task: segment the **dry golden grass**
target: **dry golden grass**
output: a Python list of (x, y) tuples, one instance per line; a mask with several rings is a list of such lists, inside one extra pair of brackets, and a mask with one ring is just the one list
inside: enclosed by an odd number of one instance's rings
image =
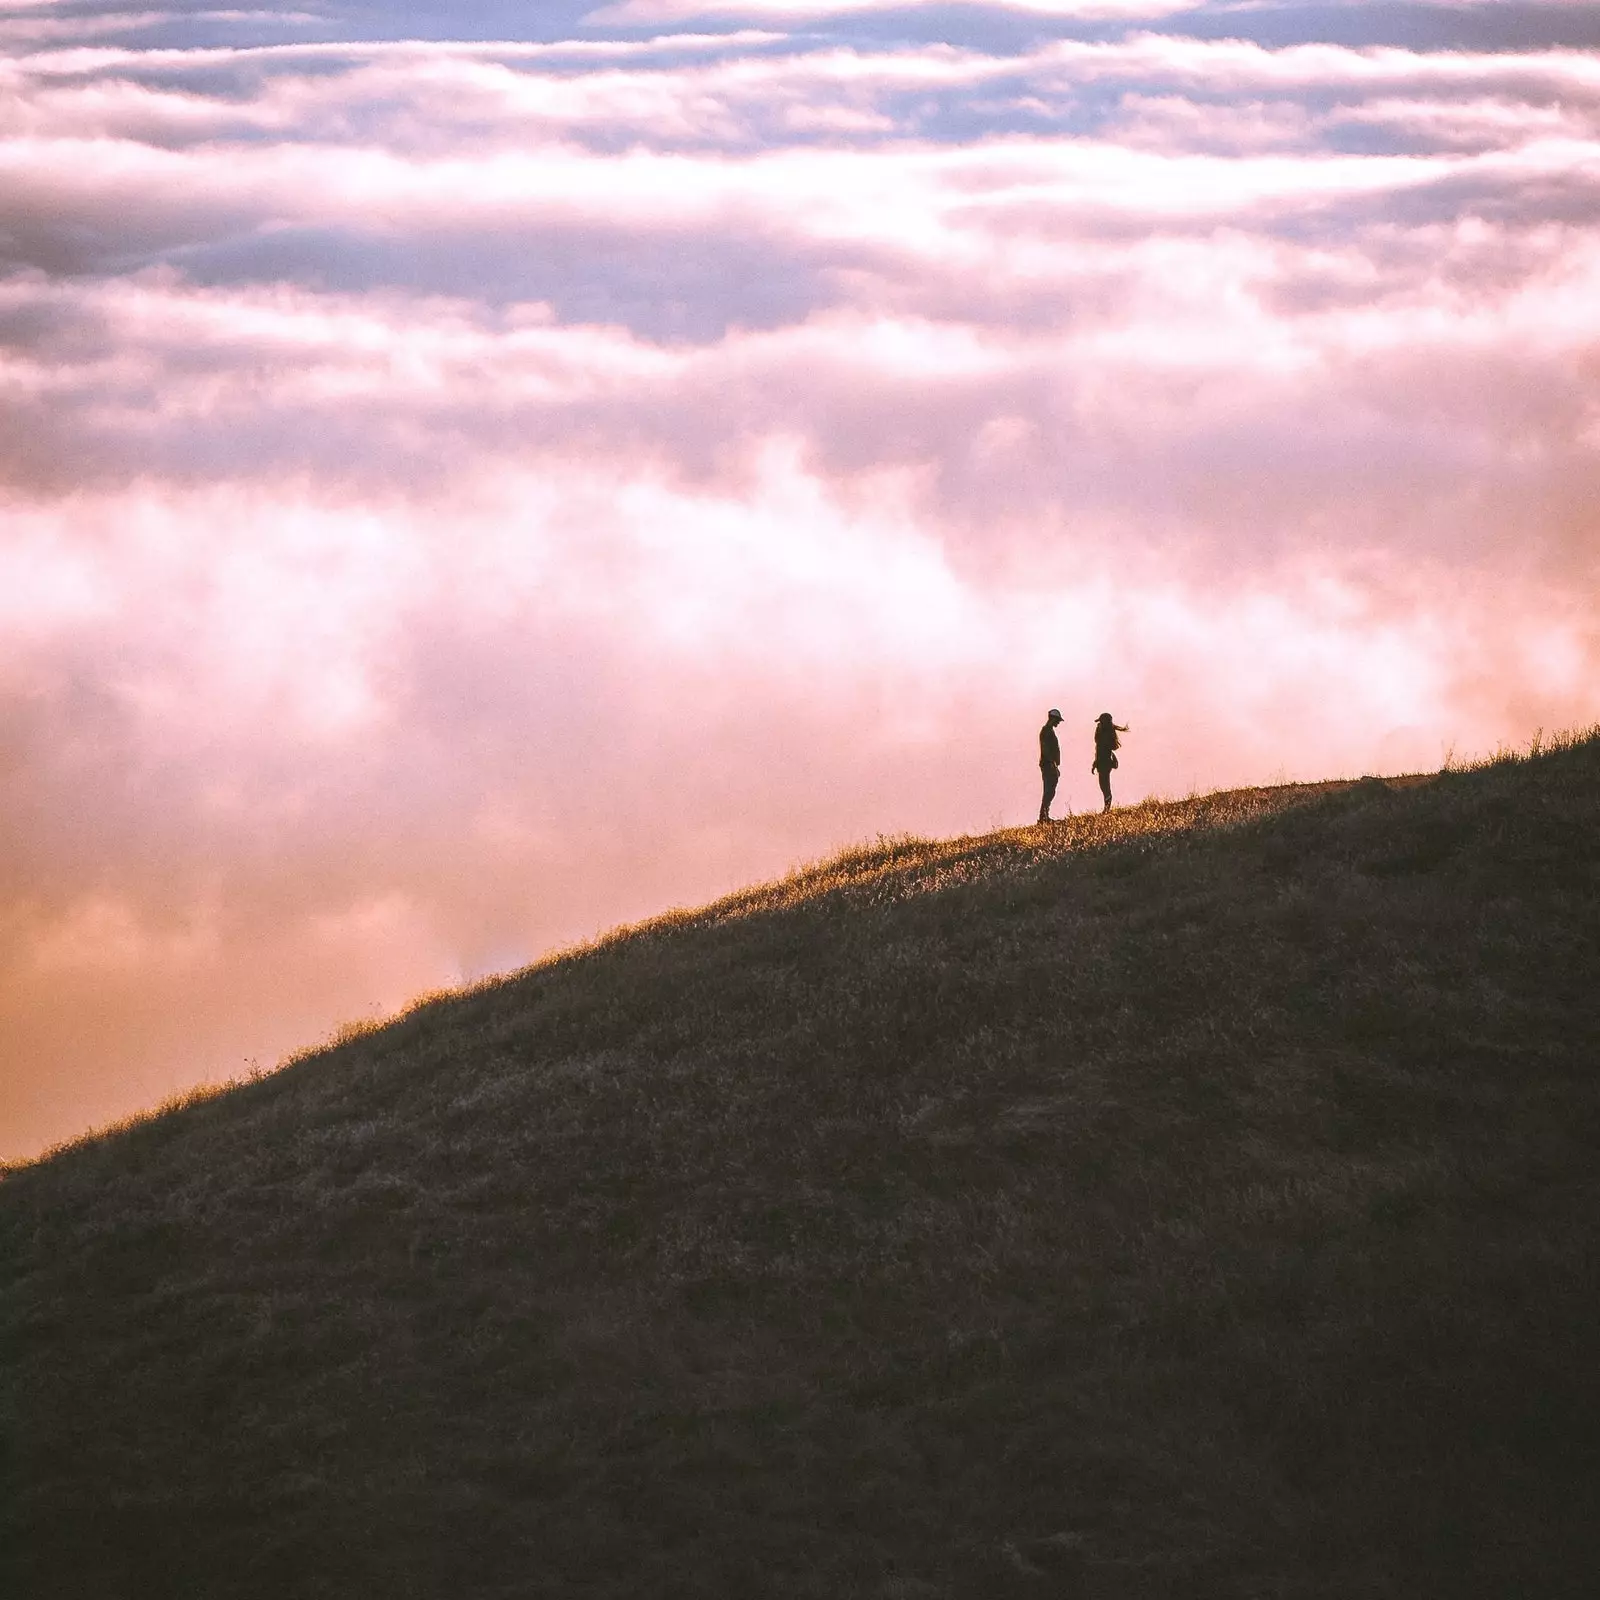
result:
[(1582, 1595), (1600, 1560), (1595, 1527), (1600, 1123), (1600, 742), (1590, 735), (1437, 777), (1295, 786), (1161, 802), (968, 839), (883, 839), (697, 910), (677, 912), (346, 1037), (271, 1074), (62, 1150), (0, 1183), (0, 1281), (11, 1448), (3, 1530), (10, 1593), (81, 1596), (1324, 1596)]

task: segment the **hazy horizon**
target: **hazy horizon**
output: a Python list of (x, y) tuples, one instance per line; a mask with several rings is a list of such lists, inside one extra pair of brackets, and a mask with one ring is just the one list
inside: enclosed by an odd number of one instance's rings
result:
[(1036, 0), (955, 5), (824, 0), (122, 11), (72, 0), (0, 0), (0, 829), (0, 1157), (18, 1158), (199, 1082), (225, 1080), (425, 991), (514, 967), (611, 926), (716, 895), (879, 833), (947, 834), (1029, 822), (1038, 807), (1036, 733), (1050, 705), (1065, 712), (1059, 813), (1097, 806), (1089, 726), (1102, 709), (1128, 724), (1117, 798), (1436, 767), (1599, 718), (1600, 4), (1171, 5), (1159, 0)]

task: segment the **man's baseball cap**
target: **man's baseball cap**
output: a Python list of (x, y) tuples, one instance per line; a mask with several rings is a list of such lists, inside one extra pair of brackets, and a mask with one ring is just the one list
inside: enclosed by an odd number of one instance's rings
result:
[(1062, 720), (1062, 714), (1058, 708), (1051, 708), (1048, 713), (1049, 717), (1056, 720)]

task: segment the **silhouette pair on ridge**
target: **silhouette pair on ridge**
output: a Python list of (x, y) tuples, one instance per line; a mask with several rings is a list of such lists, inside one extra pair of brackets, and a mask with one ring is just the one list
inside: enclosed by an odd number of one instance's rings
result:
[[(1120, 746), (1120, 734), (1129, 731), (1128, 726), (1115, 724), (1111, 713), (1103, 712), (1097, 719), (1094, 729), (1094, 758), (1089, 771), (1097, 774), (1104, 801), (1103, 811), (1112, 807), (1111, 772), (1119, 765), (1116, 751)], [(1042, 823), (1050, 820), (1050, 809), (1060, 779), (1061, 753), (1056, 727), (1063, 720), (1060, 710), (1052, 708), (1040, 733), (1040, 763), (1043, 791), (1038, 821)]]

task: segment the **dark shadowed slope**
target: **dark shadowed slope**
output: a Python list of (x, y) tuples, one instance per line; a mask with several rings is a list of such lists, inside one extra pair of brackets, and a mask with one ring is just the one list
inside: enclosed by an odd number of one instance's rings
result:
[(0, 1184), (9, 1450), (3, 1536), (12, 1594), (49, 1597), (916, 1596), (1588, 1596), (1600, 1564), (1600, 1251), (1600, 741), (1548, 754), (1458, 774), (1221, 795), (955, 842), (893, 841), (422, 1009), (254, 1084), (65, 1150)]

